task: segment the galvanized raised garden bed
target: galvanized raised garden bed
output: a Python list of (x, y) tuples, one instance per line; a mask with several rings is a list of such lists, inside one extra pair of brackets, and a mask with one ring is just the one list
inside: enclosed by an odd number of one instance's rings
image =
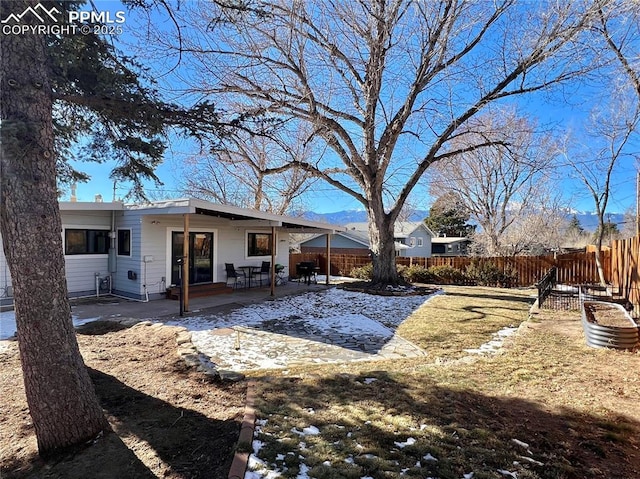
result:
[(602, 347), (618, 349), (633, 349), (639, 346), (639, 331), (638, 326), (630, 315), (620, 304), (603, 301), (591, 301), (587, 300), (582, 302), (581, 310), (582, 316), (582, 324), (585, 332), (587, 345), (594, 347)]

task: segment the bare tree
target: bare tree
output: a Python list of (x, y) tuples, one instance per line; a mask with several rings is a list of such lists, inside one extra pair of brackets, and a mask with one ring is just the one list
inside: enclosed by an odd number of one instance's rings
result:
[[(469, 121), (458, 137), (451, 142), (452, 148), (462, 152), (441, 161), (432, 167), (431, 182), (431, 193), (439, 195), (452, 193), (459, 198), (470, 217), (480, 228), (474, 236), (476, 247), (482, 254), (490, 256), (521, 253), (531, 246), (536, 236), (528, 237), (529, 229), (543, 226), (541, 221), (552, 216), (547, 210), (556, 203), (549, 201), (553, 156), (556, 150), (553, 139), (546, 135), (536, 135), (532, 124), (526, 120), (518, 117), (512, 109), (490, 115), (480, 115)], [(472, 148), (482, 142), (492, 145), (481, 148)]]
[(504, 232), (501, 239), (501, 254), (510, 256), (523, 255), (542, 255), (554, 251), (560, 251), (561, 249), (567, 224), (566, 211), (562, 202), (558, 202), (559, 198), (552, 198), (546, 197), (539, 206), (522, 212)]
[(607, 231), (605, 217), (612, 192), (612, 177), (616, 167), (624, 157), (630, 155), (627, 150), (629, 143), (640, 123), (640, 102), (629, 102), (629, 97), (624, 95), (624, 85), (620, 85), (613, 93), (609, 103), (604, 110), (594, 109), (584, 130), (585, 141), (581, 143), (572, 139), (567, 141), (564, 153), (566, 163), (572, 167), (574, 176), (581, 181), (592, 199), (598, 221), (595, 238), (596, 248), (595, 259), (600, 282), (604, 285), (606, 281), (601, 258), (601, 253), (604, 237)]
[(598, 221), (595, 237), (596, 247), (596, 262), (600, 283), (606, 284), (601, 258), (601, 248), (608, 229), (605, 215), (612, 192), (612, 178), (617, 167), (624, 158), (630, 156), (630, 145), (640, 123), (640, 76), (636, 59), (640, 41), (640, 3), (620, 0), (601, 5), (592, 27), (597, 34), (593, 37), (592, 48), (597, 51), (602, 63), (609, 67), (601, 72), (602, 88), (601, 98), (594, 97), (595, 106), (584, 126), (584, 140), (580, 142), (573, 138), (567, 141), (564, 151), (566, 161), (573, 168), (574, 174), (583, 184), (593, 201)]
[[(193, 92), (223, 95), (234, 105), (241, 105), (246, 115), (265, 114), (312, 127), (308, 141), (326, 145), (329, 151), (315, 161), (295, 159), (281, 168), (301, 167), (358, 200), (367, 211), (374, 267), (373, 282), (380, 285), (398, 282), (393, 239), (394, 224), (412, 190), (430, 165), (460, 153), (453, 141), (463, 135), (467, 122), (493, 103), (546, 89), (584, 71), (588, 61), (577, 53), (575, 40), (590, 22), (592, 4), (583, 2), (524, 3), (508, 0), (492, 2), (376, 0), (304, 1), (258, 1), (242, 4), (244, 8), (222, 8), (211, 15), (228, 20), (211, 22), (204, 4), (194, 2), (183, 6), (179, 15), (189, 15), (184, 22), (200, 29), (197, 35), (194, 29), (173, 46), (191, 67), (191, 79), (200, 72), (199, 81), (191, 83)], [(475, 136), (476, 142), (465, 142), (465, 152), (489, 145), (485, 139)]]
[(279, 214), (292, 213), (292, 211), (302, 211), (304, 203), (304, 193), (313, 185), (315, 178), (304, 169), (295, 168), (275, 173), (270, 169), (280, 164), (296, 160), (307, 161), (312, 151), (299, 141), (293, 142), (292, 146), (281, 146), (266, 136), (250, 135), (241, 131), (210, 152), (191, 157), (183, 166), (182, 177), (185, 191), (194, 196), (216, 201), (222, 204), (229, 204)]

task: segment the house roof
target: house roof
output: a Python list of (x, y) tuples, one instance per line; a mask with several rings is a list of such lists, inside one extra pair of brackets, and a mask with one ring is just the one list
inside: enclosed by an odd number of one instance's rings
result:
[[(370, 244), (367, 232), (354, 230), (349, 230), (345, 231), (337, 231), (333, 233), (348, 239), (354, 242), (359, 244), (368, 249), (370, 248)], [(409, 246), (399, 242), (395, 240), (394, 247), (396, 251), (410, 248)], [(304, 244), (323, 235), (324, 234), (317, 234), (305, 240), (300, 242), (300, 246)]]
[(459, 242), (471, 242), (470, 238), (464, 237), (436, 237), (431, 239), (433, 245), (434, 244), (449, 244)]
[(263, 225), (280, 227), (299, 230), (301, 232), (307, 231), (315, 233), (334, 233), (338, 231), (344, 231), (343, 227), (321, 222), (306, 220), (306, 219), (274, 214), (230, 205), (222, 205), (203, 200), (188, 198), (130, 204), (124, 204), (120, 202), (60, 202), (60, 209), (71, 211), (135, 211), (143, 215), (171, 215), (198, 214), (238, 221), (254, 222), (256, 226)]
[(229, 205), (218, 204), (203, 200), (189, 198), (125, 205), (125, 210), (136, 211), (142, 214), (156, 215), (161, 214), (197, 214), (223, 218), (235, 221), (258, 221), (262, 224), (269, 226), (274, 226), (305, 231), (334, 233), (338, 231), (344, 231), (343, 227), (321, 222), (307, 220), (302, 218), (292, 217)]
[[(395, 223), (394, 230), (394, 238), (405, 238), (409, 236), (418, 229), (423, 229), (432, 237), (437, 236), (422, 222), (403, 222), (399, 221)], [(368, 222), (353, 222), (345, 225), (348, 231), (353, 231), (368, 232)]]
[(59, 207), (61, 211), (121, 211), (125, 208), (122, 202), (74, 202), (59, 202)]

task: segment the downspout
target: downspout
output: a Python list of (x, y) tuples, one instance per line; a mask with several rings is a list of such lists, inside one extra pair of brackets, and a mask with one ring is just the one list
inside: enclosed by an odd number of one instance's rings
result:
[(115, 210), (112, 209), (111, 214), (111, 221), (110, 242), (110, 247), (108, 253), (108, 267), (110, 279), (109, 282), (109, 294), (111, 294), (113, 290), (113, 282), (117, 269), (116, 246), (116, 237), (117, 235), (115, 225)]

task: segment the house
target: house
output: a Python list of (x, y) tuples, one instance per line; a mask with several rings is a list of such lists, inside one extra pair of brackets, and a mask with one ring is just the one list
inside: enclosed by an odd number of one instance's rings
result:
[[(71, 297), (88, 296), (106, 292), (132, 299), (143, 300), (162, 298), (170, 286), (185, 283), (185, 291), (189, 284), (226, 284), (225, 262), (239, 266), (260, 266), (264, 261), (285, 266), (284, 274), (288, 276), (289, 232), (331, 234), (341, 229), (328, 224), (192, 199), (171, 200), (127, 205), (119, 202), (60, 202), (67, 285)], [(5, 258), (0, 250), (0, 301), (9, 302), (12, 296), (11, 279)], [(183, 280), (181, 276), (184, 269), (178, 265), (184, 256), (188, 264), (188, 277)], [(188, 249), (184, 248), (184, 234), (188, 235)]]
[(432, 255), (440, 257), (447, 256), (466, 256), (468, 252), (468, 246), (472, 241), (466, 237), (434, 237), (432, 240)]
[[(395, 247), (397, 256), (426, 257), (431, 257), (431, 239), (434, 235), (423, 222), (397, 222), (394, 231)], [(337, 232), (331, 237), (330, 245), (332, 254), (348, 254), (361, 255), (369, 253), (368, 223), (350, 223), (345, 225), (346, 231)], [(315, 235), (308, 239), (300, 242), (300, 252), (305, 253), (321, 253), (326, 247), (326, 235)]]
[(403, 244), (408, 247), (402, 249), (399, 256), (414, 257), (431, 257), (432, 252), (431, 244), (432, 238), (436, 235), (422, 222), (396, 222), (394, 233), (395, 240)]
[[(343, 254), (368, 255), (370, 250), (368, 236), (367, 232), (353, 231), (349, 230), (345, 231), (337, 232), (330, 237), (330, 246), (332, 254)], [(300, 242), (300, 249), (301, 253), (322, 253), (326, 248), (326, 243), (327, 239), (326, 235), (315, 234)]]

